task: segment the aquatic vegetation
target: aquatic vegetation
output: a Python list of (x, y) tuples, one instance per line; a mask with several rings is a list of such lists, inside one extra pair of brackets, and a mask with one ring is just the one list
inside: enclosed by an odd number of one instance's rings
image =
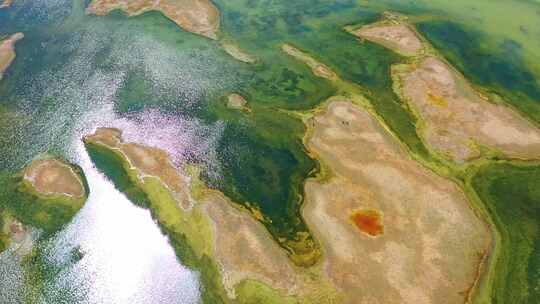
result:
[(12, 35), (6, 39), (0, 40), (0, 80), (2, 79), (5, 72), (13, 62), (16, 56), (15, 49), (15, 43), (20, 40), (24, 38), (24, 33), (17, 33)]
[(540, 180), (540, 167), (536, 164), (517, 163), (502, 161), (480, 167), (471, 174), (468, 184), (477, 194), (486, 207), (500, 234), (499, 253), (495, 262), (492, 286), (492, 292), (489, 298), (491, 303), (535, 303), (540, 295), (538, 287), (540, 282), (540, 235), (540, 193), (538, 187)]
[[(4, 187), (0, 193), (0, 201), (3, 208), (23, 224), (43, 229), (46, 233), (52, 233), (57, 231), (70, 221), (73, 217), (84, 204), (89, 194), (89, 190), (82, 171), (78, 166), (71, 164), (65, 164), (67, 170), (69, 170), (73, 176), (62, 176), (53, 171), (49, 177), (43, 175), (44, 181), (37, 187), (33, 184), (36, 180), (29, 180), (26, 171), (10, 176), (6, 174), (1, 180)], [(73, 193), (55, 192), (58, 185), (62, 188), (66, 187), (65, 178), (74, 178), (75, 188), (67, 188), (66, 191), (74, 191)], [(63, 162), (60, 160), (52, 159), (44, 160), (37, 160), (26, 170), (32, 170), (31, 166), (35, 165), (40, 162)], [(43, 174), (47, 174), (46, 170)]]

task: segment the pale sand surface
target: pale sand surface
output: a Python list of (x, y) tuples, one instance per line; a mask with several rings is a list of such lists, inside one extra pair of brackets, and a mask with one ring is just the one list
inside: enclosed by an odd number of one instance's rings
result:
[(247, 100), (242, 96), (236, 93), (233, 93), (227, 96), (227, 107), (231, 109), (240, 110), (247, 110)]
[(242, 62), (250, 64), (254, 63), (258, 60), (253, 55), (249, 54), (242, 50), (236, 45), (229, 42), (223, 42), (222, 45), (223, 49), (230, 55), (234, 58)]
[[(335, 97), (324, 113), (315, 116), (310, 123), (313, 130), (307, 143), (309, 148), (332, 172), (331, 177), (325, 183), (310, 179), (305, 186), (306, 198), (303, 214), (310, 228), (323, 245), (325, 257), (325, 270), (334, 284), (344, 292), (347, 303), (465, 303), (469, 292), (476, 280), (481, 262), (489, 247), (491, 238), (487, 226), (474, 214), (463, 192), (453, 183), (433, 173), (411, 159), (398, 142), (385, 131), (368, 113), (344, 99)], [(375, 238), (358, 230), (349, 216), (358, 209), (369, 209), (379, 211), (383, 216), (384, 233)]]
[(417, 65), (401, 66), (394, 68), (395, 79), (400, 82), (401, 94), (425, 123), (422, 134), (428, 145), (457, 162), (461, 162), (481, 155), (477, 145), (493, 148), (501, 152), (507, 157), (522, 159), (540, 159), (540, 129), (508, 107), (492, 103), (483, 97), (458, 73), (441, 60), (435, 57), (428, 57), (420, 61)]
[(149, 11), (158, 11), (162, 13), (186, 31), (201, 35), (213, 39), (217, 39), (220, 23), (220, 14), (218, 10), (210, 0), (92, 0), (87, 9), (87, 13), (103, 16), (114, 10), (119, 9), (125, 12), (130, 16), (134, 16), (142, 14)]
[(24, 38), (24, 33), (17, 33), (12, 35), (8, 38), (4, 40), (0, 41), (0, 80), (2, 79), (5, 72), (13, 62), (16, 56), (15, 47), (15, 43), (20, 40)]
[(289, 44), (283, 44), (281, 48), (284, 52), (293, 57), (303, 62), (309, 66), (312, 70), (313, 74), (318, 77), (327, 79), (332, 80), (337, 78), (337, 75), (331, 68), (324, 64), (319, 62), (309, 55), (305, 53), (293, 46)]
[(416, 56), (421, 54), (423, 49), (422, 41), (418, 37), (415, 32), (407, 24), (397, 24), (375, 23), (375, 24), (364, 26), (352, 32), (355, 36), (380, 44), (396, 52), (405, 56)]
[(54, 194), (63, 194), (75, 197), (81, 197), (85, 195), (85, 189), (79, 177), (70, 166), (56, 159), (34, 160), (24, 171), (24, 178), (31, 183), (35, 190), (41, 194), (47, 195)]

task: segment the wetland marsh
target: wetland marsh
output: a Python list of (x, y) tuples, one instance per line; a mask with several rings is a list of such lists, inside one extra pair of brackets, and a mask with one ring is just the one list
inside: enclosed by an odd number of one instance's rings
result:
[(154, 1), (134, 0), (5, 0), (0, 7), (0, 273), (0, 303), (476, 303), (536, 303), (540, 297), (540, 155), (540, 3), (533, 1), (421, 1), (303, 0), (294, 1), (240, 0)]

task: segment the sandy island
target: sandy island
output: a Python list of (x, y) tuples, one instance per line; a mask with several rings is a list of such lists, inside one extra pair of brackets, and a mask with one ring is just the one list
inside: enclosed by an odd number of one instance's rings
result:
[(120, 9), (130, 16), (136, 16), (149, 11), (159, 11), (186, 31), (204, 36), (211, 39), (217, 39), (220, 23), (220, 14), (218, 10), (210, 0), (161, 0), (157, 1), (151, 0), (92, 0), (86, 11), (89, 14), (93, 14), (101, 16), (106, 15), (113, 10)]
[(411, 63), (394, 65), (391, 70), (395, 89), (402, 99), (409, 104), (422, 123), (418, 126), (419, 134), (430, 148), (450, 159), (459, 163), (479, 157), (492, 150), (491, 154), (500, 153), (509, 158), (522, 159), (540, 159), (540, 130), (508, 106), (491, 102), (488, 98), (482, 95), (458, 72), (441, 59), (430, 44), (421, 40), (420, 36), (405, 18), (400, 18), (388, 13), (383, 20), (360, 28), (353, 33), (400, 53), (405, 53), (416, 57)]
[(80, 178), (69, 165), (57, 159), (45, 159), (43, 160), (34, 160), (24, 171), (24, 180), (29, 182), (32, 186), (39, 194), (47, 196), (50, 195), (64, 195), (76, 198), (81, 198), (85, 196), (85, 189)]
[(249, 112), (250, 108), (248, 107), (248, 103), (246, 99), (243, 96), (236, 93), (232, 93), (227, 96), (227, 107), (231, 109), (245, 111)]
[(312, 70), (313, 74), (321, 78), (330, 79), (328, 80), (333, 80), (337, 79), (337, 75), (331, 68), (324, 64), (319, 62), (309, 55), (303, 52), (297, 48), (289, 44), (283, 44), (281, 47), (282, 51), (283, 51), (294, 58), (307, 64)]
[(20, 40), (24, 38), (24, 33), (17, 33), (4, 40), (0, 41), (0, 80), (2, 79), (5, 72), (13, 62), (16, 56), (15, 47), (15, 43)]
[(497, 150), (509, 158), (526, 159), (540, 159), (540, 130), (531, 123), (507, 106), (492, 103), (473, 89), (465, 78), (439, 58), (430, 56), (422, 59), (418, 64), (397, 66), (393, 68), (394, 79), (399, 83), (400, 93), (409, 104), (425, 123), (424, 128), (420, 132), (428, 145), (456, 162), (461, 162), (481, 156), (481, 151), (479, 147), (484, 146)]
[(405, 17), (395, 14), (386, 13), (384, 19), (376, 23), (363, 26), (359, 28), (349, 27), (346, 28), (350, 33), (360, 38), (379, 44), (396, 52), (404, 56), (416, 56), (421, 55), (424, 49), (423, 44), (416, 32), (410, 25), (403, 21)]
[(238, 60), (245, 63), (252, 64), (256, 62), (258, 60), (253, 55), (249, 54), (242, 50), (236, 45), (230, 42), (222, 42), (222, 46), (223, 48), (229, 55)]
[[(478, 278), (479, 268), (488, 250), (491, 241), (489, 229), (473, 212), (464, 193), (453, 183), (435, 174), (411, 159), (398, 141), (389, 135), (376, 120), (365, 111), (342, 97), (335, 97), (324, 111), (310, 120), (308, 124), (312, 130), (307, 142), (308, 149), (331, 169), (330, 177), (324, 182), (309, 180), (305, 186), (306, 194), (303, 214), (310, 228), (323, 245), (325, 258), (324, 268), (331, 281), (345, 294), (345, 303), (416, 303), (465, 303), (473, 286)], [(372, 219), (363, 218), (360, 225), (354, 220), (359, 211)]]

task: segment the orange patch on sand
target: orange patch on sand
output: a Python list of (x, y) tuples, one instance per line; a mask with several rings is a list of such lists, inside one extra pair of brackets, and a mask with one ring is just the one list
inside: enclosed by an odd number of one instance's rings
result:
[(351, 219), (360, 231), (364, 232), (371, 236), (377, 236), (383, 234), (384, 228), (382, 222), (382, 214), (375, 210), (366, 209), (368, 210), (360, 210), (356, 211), (351, 215)]

